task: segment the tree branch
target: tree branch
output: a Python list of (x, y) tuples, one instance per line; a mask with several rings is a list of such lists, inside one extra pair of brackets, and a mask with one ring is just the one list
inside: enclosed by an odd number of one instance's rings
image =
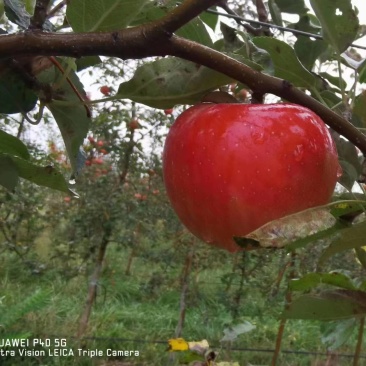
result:
[(320, 116), (329, 126), (352, 142), (366, 155), (366, 137), (349, 122), (320, 103), (285, 81), (256, 71), (245, 65), (221, 53), (197, 43), (172, 35), (172, 33), (206, 9), (215, 4), (218, 0), (203, 0), (198, 2), (194, 0), (188, 0), (170, 12), (166, 16), (151, 23), (114, 32), (86, 33), (68, 33), (34, 32), (30, 31), (17, 34), (0, 36), (0, 53), (3, 59), (24, 55), (65, 56), (78, 58), (84, 56), (97, 55), (115, 57), (123, 59), (139, 59), (154, 56), (176, 56), (200, 64), (225, 74), (234, 79), (246, 84), (257, 95), (271, 93), (291, 102), (302, 105), (310, 109)]
[(34, 14), (30, 21), (30, 29), (42, 29), (47, 16), (47, 12), (50, 1), (51, 0), (37, 0), (35, 5)]
[(170, 40), (171, 49), (169, 54), (198, 63), (225, 74), (228, 76), (245, 84), (256, 94), (262, 94), (271, 93), (289, 101), (306, 107), (312, 110), (323, 119), (325, 123), (340, 134), (348, 139), (355, 145), (366, 155), (366, 136), (345, 119), (328, 108), (313, 98), (307, 95), (284, 80), (261, 73), (221, 53), (209, 48), (184, 39), (179, 37), (173, 36)]
[[(264, 6), (263, 0), (256, 0), (255, 3), (257, 10), (258, 17), (259, 21), (264, 22), (268, 22), (268, 14), (265, 5)], [(267, 36), (271, 36), (272, 35), (269, 29), (265, 29), (263, 33)]]
[(62, 1), (49, 11), (47, 15), (47, 19), (49, 19), (56, 15), (58, 11), (59, 11), (66, 5), (67, 1), (68, 0), (64, 0)]

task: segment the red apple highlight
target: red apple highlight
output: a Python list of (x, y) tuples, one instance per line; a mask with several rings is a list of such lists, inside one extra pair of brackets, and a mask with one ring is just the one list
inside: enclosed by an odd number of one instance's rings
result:
[(191, 107), (179, 116), (168, 133), (163, 154), (163, 166), (164, 180), (168, 196), (175, 211), (185, 226), (195, 235), (207, 243), (235, 252), (241, 249), (233, 240), (233, 236), (244, 236), (268, 222), (311, 207), (326, 204), (332, 195), (337, 179), (341, 173), (335, 145), (324, 122), (313, 112), (301, 106), (290, 104), (211, 104), (207, 103)]

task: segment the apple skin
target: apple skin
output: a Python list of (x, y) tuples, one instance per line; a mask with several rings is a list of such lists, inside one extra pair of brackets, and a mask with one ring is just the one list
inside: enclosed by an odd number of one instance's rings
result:
[(163, 152), (163, 167), (164, 181), (168, 196), (175, 211), (182, 222), (192, 233), (207, 243), (235, 252), (242, 249), (233, 241), (233, 236), (244, 236), (268, 222), (308, 208), (328, 203), (341, 172), (335, 145), (324, 122), (315, 114), (306, 108), (292, 104), (207, 104), (194, 105), (179, 116), (168, 133)]

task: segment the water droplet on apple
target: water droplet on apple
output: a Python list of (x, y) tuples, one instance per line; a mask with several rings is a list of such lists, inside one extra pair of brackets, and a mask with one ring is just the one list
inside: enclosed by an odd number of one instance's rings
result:
[(251, 136), (255, 144), (263, 144), (265, 140), (265, 135), (263, 131), (252, 131), (251, 134)]
[(312, 152), (316, 152), (318, 147), (317, 146), (317, 145), (314, 141), (310, 140), (309, 145), (310, 149)]
[(304, 153), (304, 146), (302, 144), (298, 144), (300, 145), (297, 145), (295, 149), (293, 154), (294, 154), (295, 161), (299, 162), (303, 159)]

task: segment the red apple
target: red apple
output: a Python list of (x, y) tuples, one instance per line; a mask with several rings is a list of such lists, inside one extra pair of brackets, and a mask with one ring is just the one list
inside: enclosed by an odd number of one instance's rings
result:
[(163, 156), (163, 170), (166, 189), (173, 208), (185, 226), (195, 235), (208, 243), (234, 252), (241, 249), (233, 240), (233, 236), (244, 236), (268, 222), (311, 207), (325, 204), (329, 201), (341, 171), (339, 164), (335, 145), (323, 121), (311, 111), (301, 106), (282, 103), (284, 104), (201, 104), (190, 108), (180, 115), (171, 128), (166, 140)]
[(132, 131), (140, 128), (140, 125), (138, 120), (136, 119), (134, 119), (130, 121), (128, 125), (129, 129)]
[(240, 100), (241, 100), (245, 101), (248, 96), (248, 91), (246, 89), (242, 89), (236, 93), (235, 96)]
[(92, 160), (92, 164), (102, 165), (103, 163), (103, 159), (101, 158), (93, 158)]
[(106, 85), (105, 85), (101, 87), (100, 86), (100, 91), (103, 95), (108, 96), (110, 95), (111, 91), (110, 87)]
[(172, 115), (173, 111), (173, 108), (169, 108), (171, 109), (165, 109), (164, 111), (165, 115)]

